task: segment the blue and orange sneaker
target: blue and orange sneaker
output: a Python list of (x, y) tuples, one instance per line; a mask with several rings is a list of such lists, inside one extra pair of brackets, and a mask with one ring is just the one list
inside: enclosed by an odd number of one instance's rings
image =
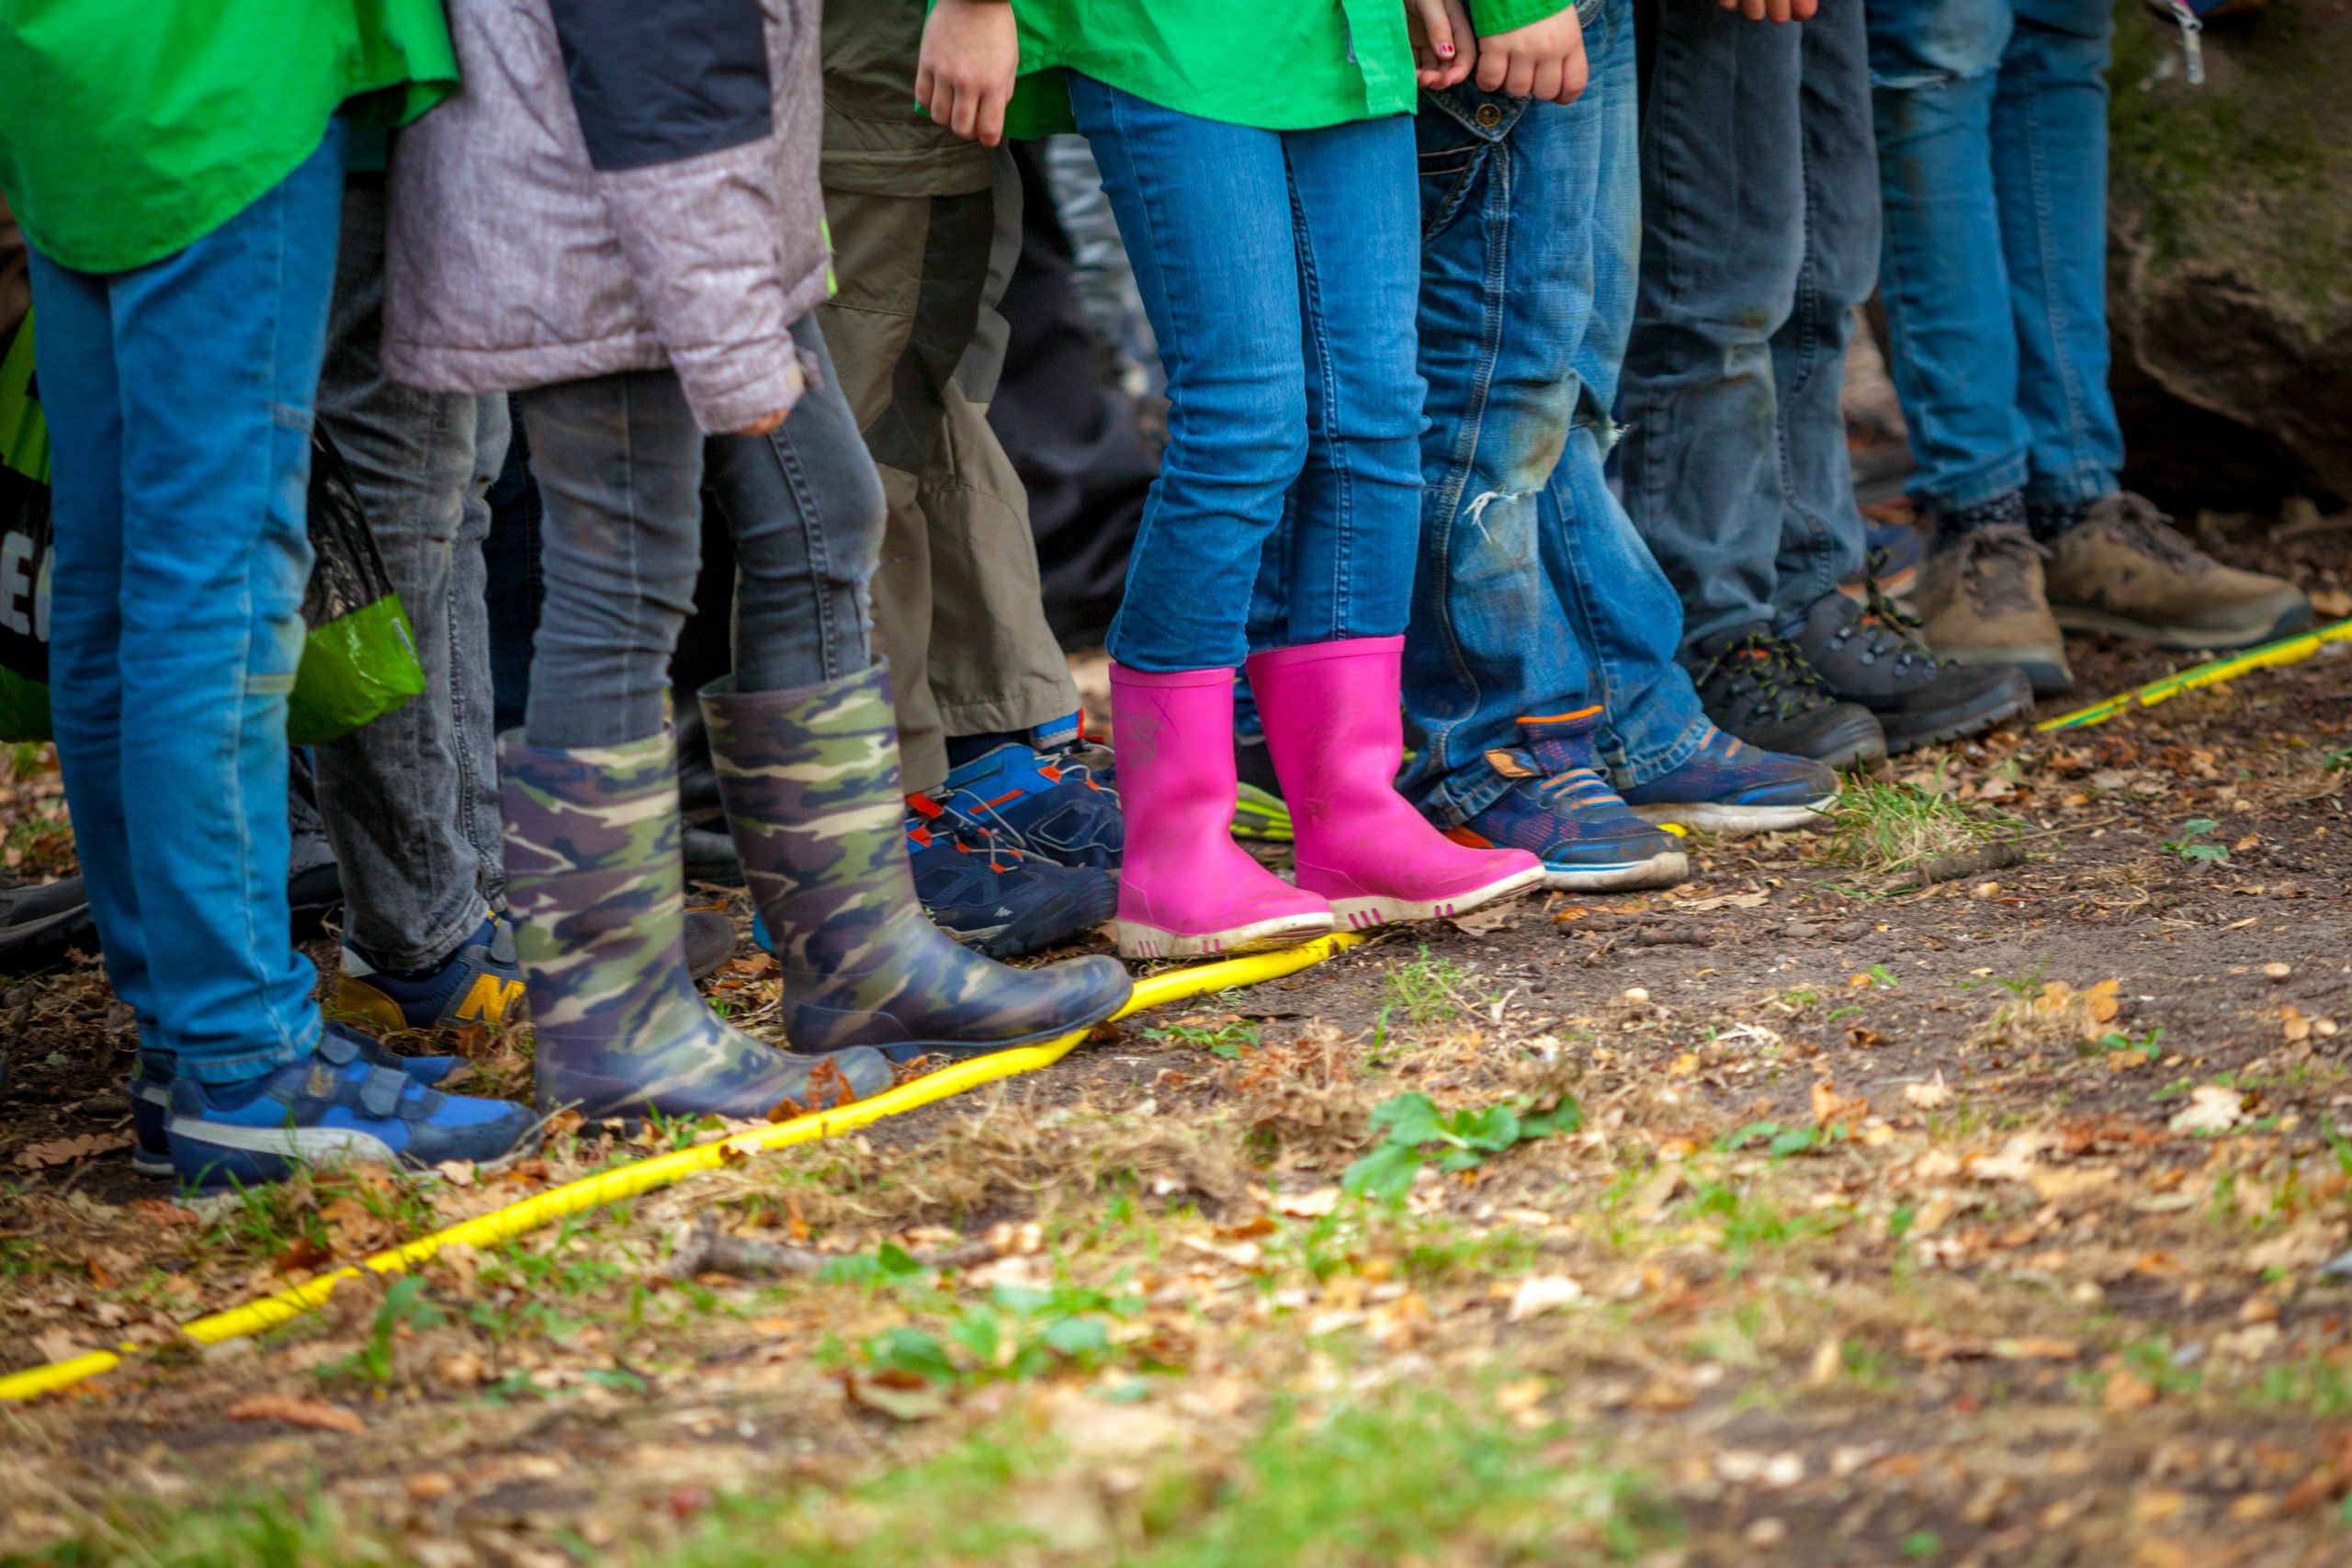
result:
[(199, 1190), (275, 1183), (304, 1166), (355, 1161), (426, 1168), (450, 1160), (491, 1165), (535, 1143), (539, 1122), (526, 1107), (497, 1100), (447, 1094), (421, 1084), (399, 1066), (378, 1063), (339, 1026), (330, 1024), (320, 1048), (265, 1076), (240, 1085), (208, 1085), (184, 1077), (173, 1085), (165, 1130), (173, 1172), (184, 1185)]
[(1487, 761), (1510, 784), (1493, 803), (1446, 835), (1459, 842), (1478, 847), (1513, 847), (1528, 850), (1544, 862), (1546, 886), (1555, 890), (1618, 891), (1673, 886), (1688, 877), (1688, 860), (1675, 836), (1637, 818), (1607, 784), (1590, 738), (1600, 723), (1601, 710), (1597, 706), (1561, 716), (1521, 718), (1518, 723), (1527, 749), (1489, 751)]
[(1116, 795), (1108, 777), (1109, 753), (1085, 735), (1081, 713), (1032, 730), (1028, 740), (1008, 740), (951, 767), (938, 794), (955, 811), (1023, 853), (1063, 865), (1115, 870), (1120, 863), (1125, 830)]
[[(175, 1078), (165, 1058), (140, 1052), (130, 1085), (134, 1139), (131, 1154), (132, 1168), (142, 1176), (167, 1177), (175, 1174), (166, 1128)], [(398, 1068), (421, 1087), (431, 1088), (442, 1083), (464, 1059), (454, 1055), (403, 1056), (357, 1030), (330, 1023), (315, 1051), (319, 1058), (339, 1067), (356, 1061)]]
[(1702, 720), (1705, 735), (1699, 750), (1679, 768), (1623, 793), (1624, 801), (1645, 820), (1734, 835), (1798, 829), (1825, 822), (1840, 788), (1836, 770), (1817, 761), (1760, 750)]
[(385, 1032), (479, 1026), (494, 1029), (520, 1010), (525, 982), (517, 962), (513, 927), (493, 911), (446, 959), (429, 970), (405, 975), (377, 969), (348, 943), (342, 950), (340, 973), (329, 1011), (361, 1027)]

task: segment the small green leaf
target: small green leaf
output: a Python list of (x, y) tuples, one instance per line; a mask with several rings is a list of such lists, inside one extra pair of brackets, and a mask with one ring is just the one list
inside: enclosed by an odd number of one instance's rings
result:
[(1491, 1153), (1508, 1149), (1521, 1139), (1521, 1132), (1519, 1117), (1510, 1106), (1498, 1104), (1482, 1111), (1463, 1111), (1454, 1114), (1447, 1130), (1471, 1149)]
[(1413, 1145), (1444, 1139), (1445, 1130), (1438, 1111), (1427, 1096), (1417, 1092), (1408, 1092), (1393, 1097), (1374, 1108), (1370, 1115), (1371, 1125), (1376, 1133), (1384, 1132), (1395, 1142)]
[(1057, 1319), (1047, 1324), (1038, 1337), (1049, 1348), (1066, 1357), (1074, 1358), (1100, 1356), (1108, 1353), (1110, 1343), (1107, 1326), (1101, 1319), (1090, 1316), (1073, 1316)]
[(1341, 1185), (1344, 1191), (1384, 1201), (1400, 1199), (1410, 1190), (1423, 1159), (1417, 1145), (1385, 1142), (1351, 1164), (1344, 1173)]
[(903, 1325), (887, 1330), (868, 1343), (868, 1358), (878, 1367), (921, 1376), (933, 1381), (953, 1381), (956, 1371), (940, 1342), (928, 1333)]

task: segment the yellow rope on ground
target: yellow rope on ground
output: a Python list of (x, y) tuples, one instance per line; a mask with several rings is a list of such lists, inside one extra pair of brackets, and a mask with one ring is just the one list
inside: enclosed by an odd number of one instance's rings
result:
[[(832, 1137), (995, 1081), (1046, 1067), (1071, 1051), (1088, 1033), (1079, 1030), (1043, 1045), (1014, 1049), (962, 1061), (865, 1100), (720, 1138), (577, 1179), (253, 1302), (191, 1321), (181, 1329), (187, 1338), (206, 1346), (245, 1337), (292, 1320), (322, 1305), (340, 1284), (363, 1273), (401, 1272), (452, 1245), (488, 1247), (569, 1215), (658, 1189), (754, 1154)], [(1222, 990), (1278, 979), (1323, 961), (1363, 938), (1337, 932), (1299, 946), (1163, 972), (1136, 982), (1133, 997), (1117, 1017)], [(0, 1400), (22, 1400), (63, 1389), (112, 1370), (142, 1348), (127, 1343), (116, 1350), (92, 1352), (0, 1378)]]
[(2167, 676), (2086, 707), (2037, 724), (2037, 732), (2098, 725), (2125, 711), (2151, 706), (2193, 689), (2224, 683), (2253, 670), (2290, 664), (2310, 658), (2327, 643), (2352, 640), (2352, 619), (2347, 619), (2263, 645)]

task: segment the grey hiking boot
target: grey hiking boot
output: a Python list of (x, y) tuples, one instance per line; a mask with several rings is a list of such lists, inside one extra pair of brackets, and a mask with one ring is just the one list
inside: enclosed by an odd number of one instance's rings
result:
[(2027, 677), (2013, 669), (1952, 664), (1939, 660), (1911, 633), (1917, 623), (1872, 586), (1867, 609), (1838, 592), (1824, 594), (1808, 609), (1792, 639), (1833, 694), (1868, 709), (1880, 722), (1890, 754), (1982, 731), (2030, 709), (2034, 699)]
[(968, 1055), (1045, 1042), (1104, 1021), (1126, 1003), (1133, 983), (1118, 960), (1096, 955), (1030, 969), (1010, 968), (963, 947), (927, 918), (910, 871), (894, 716), (887, 671), (878, 665), (825, 686), (742, 694), (714, 686), (701, 695), (713, 756), (747, 882), (781, 965), (786, 1032), (800, 1050), (871, 1045), (901, 1061), (925, 1055)]
[(2289, 635), (2311, 624), (2312, 608), (2301, 591), (2281, 579), (2225, 567), (2190, 544), (2150, 501), (2126, 491), (2095, 502), (2086, 517), (2052, 541), (2047, 576), (2050, 607), (2058, 626), (2071, 631), (2104, 632), (2169, 649), (2237, 649)]
[(1917, 598), (1925, 639), (1941, 660), (1962, 666), (2007, 666), (2023, 671), (2036, 695), (2054, 695), (2073, 685), (2062, 633), (2046, 597), (2043, 563), (2046, 552), (2022, 523), (1971, 527), (1939, 542), (1923, 570)]
[(712, 1014), (689, 978), (685, 952), (677, 784), (670, 737), (666, 732), (619, 747), (556, 750), (529, 747), (514, 732), (502, 738), (500, 751), (509, 903), (536, 1034), (537, 1095), (543, 1112), (571, 1107), (588, 1118), (718, 1115), (745, 1119), (771, 1118), (864, 1098), (890, 1086), (896, 1075), (888, 1061), (871, 1050), (810, 1056), (782, 1051), (729, 1026)]
[(1883, 760), (1888, 745), (1879, 722), (1867, 709), (1835, 697), (1794, 645), (1758, 623), (1704, 638), (1693, 650), (1697, 662), (1691, 673), (1702, 708), (1715, 726), (1752, 746), (1841, 768)]

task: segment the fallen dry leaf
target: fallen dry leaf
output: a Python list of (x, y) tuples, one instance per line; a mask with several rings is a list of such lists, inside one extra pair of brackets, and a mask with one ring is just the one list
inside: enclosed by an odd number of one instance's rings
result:
[(1538, 1275), (1523, 1279), (1514, 1291), (1507, 1314), (1509, 1322), (1519, 1323), (1582, 1299), (1584, 1292), (1577, 1281), (1566, 1276)]
[(1932, 1081), (1922, 1083), (1914, 1083), (1904, 1086), (1903, 1096), (1905, 1102), (1916, 1108), (1925, 1110), (1939, 1109), (1950, 1104), (1953, 1096), (1939, 1069)]
[(2248, 1120), (2244, 1106), (2244, 1092), (2221, 1085), (2202, 1085), (2192, 1089), (2189, 1103), (2172, 1117), (2167, 1125), (2172, 1132), (2188, 1134), (2227, 1131)]
[(2109, 1376), (2102, 1395), (2102, 1407), (2108, 1414), (2123, 1414), (2145, 1408), (2155, 1402), (2158, 1393), (2153, 1384), (2128, 1371), (2117, 1371)]
[(132, 1140), (129, 1134), (93, 1134), (47, 1141), (28, 1145), (16, 1154), (13, 1163), (20, 1168), (37, 1170), (75, 1163), (83, 1159), (129, 1147)]
[(282, 1394), (262, 1393), (245, 1397), (230, 1405), (225, 1414), (233, 1420), (276, 1420), (311, 1429), (357, 1435), (365, 1432), (365, 1423), (357, 1414), (342, 1406), (320, 1401)]

